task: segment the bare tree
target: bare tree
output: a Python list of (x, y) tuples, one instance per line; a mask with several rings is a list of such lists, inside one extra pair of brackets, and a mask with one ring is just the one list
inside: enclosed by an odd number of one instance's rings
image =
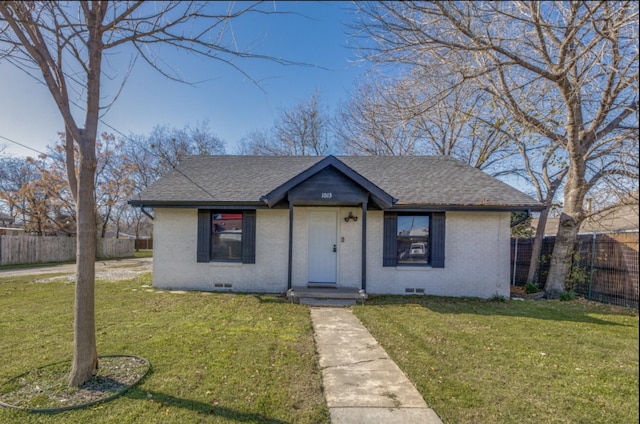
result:
[(332, 146), (329, 137), (329, 121), (320, 105), (320, 95), (317, 90), (309, 97), (301, 101), (294, 106), (283, 110), (271, 130), (259, 130), (251, 132), (240, 141), (240, 153), (255, 155), (299, 155), (304, 156), (309, 155), (314, 156), (327, 154)]
[(344, 154), (381, 156), (394, 155), (415, 155), (424, 154), (425, 149), (416, 128), (412, 123), (407, 113), (402, 108), (394, 107), (397, 85), (389, 81), (379, 80), (359, 83), (350, 99), (340, 105), (333, 122), (338, 147)]
[(638, 105), (638, 3), (633, 1), (541, 2), (534, 1), (484, 2), (445, 2), (357, 3), (361, 16), (359, 27), (367, 40), (374, 40), (374, 45), (363, 50), (366, 57), (379, 63), (400, 63), (426, 70), (423, 74), (442, 77), (443, 91), (462, 85), (473, 84), (490, 94), (494, 102), (507, 111), (511, 120), (559, 146), (566, 154), (568, 167), (560, 223), (545, 289), (547, 296), (556, 297), (564, 290), (579, 226), (585, 218), (584, 202), (588, 193), (605, 179), (624, 178), (631, 187), (637, 187), (638, 169), (631, 166), (638, 161), (623, 156), (620, 152), (630, 152), (637, 158)]
[(392, 103), (392, 108), (403, 112), (417, 130), (416, 134), (422, 139), (426, 154), (452, 156), (476, 168), (484, 170), (496, 176), (514, 172), (513, 167), (506, 166), (507, 162), (515, 153), (509, 134), (505, 130), (505, 120), (495, 113), (497, 108), (491, 97), (474, 85), (457, 85), (446, 91), (442, 91), (442, 80), (421, 74), (424, 70), (418, 68), (400, 82), (402, 89), (398, 91), (399, 95)]
[(472, 87), (459, 86), (447, 93), (440, 90), (441, 81), (420, 75), (420, 69), (414, 69), (410, 74), (392, 78), (379, 77), (375, 80), (358, 85), (355, 95), (340, 107), (334, 121), (338, 144), (344, 152), (351, 154), (376, 155), (441, 155), (454, 157), (476, 168), (485, 170), (495, 175), (511, 172), (511, 168), (504, 168), (505, 160), (516, 152), (503, 128), (503, 120), (495, 118), (491, 112), (494, 107), (489, 95)]
[(20, 193), (21, 189), (27, 184), (37, 180), (40, 176), (39, 171), (34, 163), (23, 158), (13, 157), (4, 157), (0, 159), (0, 198), (4, 203), (7, 211), (10, 217), (16, 219), (20, 219), (24, 222), (26, 219), (25, 212), (27, 208), (24, 197)]
[[(168, 78), (182, 80), (181, 76), (169, 68), (163, 67), (154, 52), (164, 45), (186, 52), (226, 63), (243, 72), (234, 59), (262, 56), (241, 51), (234, 47), (235, 38), (225, 36), (225, 29), (230, 21), (252, 12), (266, 13), (254, 3), (240, 3), (237, 8), (220, 3), (171, 1), (160, 3), (136, 1), (38, 2), (9, 1), (0, 3), (0, 57), (42, 81), (49, 90), (61, 114), (65, 126), (68, 181), (76, 202), (77, 218), (77, 274), (74, 327), (74, 354), (70, 381), (71, 385), (78, 386), (90, 379), (98, 367), (95, 334), (94, 293), (95, 273), (96, 233), (95, 195), (96, 143), (100, 116), (117, 97), (117, 93), (107, 99), (101, 91), (104, 72), (103, 63), (108, 60), (107, 52), (120, 53), (128, 46), (152, 66)], [(73, 158), (74, 144), (79, 152), (77, 170)]]
[(560, 146), (556, 144), (548, 145), (544, 144), (537, 146), (529, 140), (525, 141), (516, 140), (515, 144), (523, 158), (527, 181), (534, 185), (537, 199), (544, 205), (544, 209), (540, 212), (536, 228), (527, 278), (527, 282), (537, 282), (538, 278), (537, 274), (547, 220), (553, 206), (554, 199), (568, 172), (568, 168), (559, 162), (555, 155)]
[(149, 134), (136, 134), (127, 136), (123, 149), (127, 161), (133, 169), (134, 190), (137, 194), (175, 167), (185, 158), (192, 155), (209, 155), (225, 153), (225, 143), (209, 129), (208, 122), (197, 122), (194, 126), (187, 125), (182, 128), (174, 128), (164, 125), (155, 126)]

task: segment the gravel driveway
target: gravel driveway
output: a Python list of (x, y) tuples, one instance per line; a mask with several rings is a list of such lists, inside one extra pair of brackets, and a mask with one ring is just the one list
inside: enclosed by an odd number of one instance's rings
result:
[[(152, 271), (152, 258), (131, 258), (118, 260), (100, 261), (96, 261), (96, 279), (115, 280), (124, 280), (134, 278), (140, 274)], [(75, 279), (76, 268), (76, 264), (62, 264), (64, 265), (42, 266), (35, 266), (31, 268), (25, 268), (5, 270), (0, 270), (0, 278), (7, 278), (28, 275), (33, 275), (57, 273), (68, 274), (69, 279)], [(60, 277), (55, 278), (60, 280)]]

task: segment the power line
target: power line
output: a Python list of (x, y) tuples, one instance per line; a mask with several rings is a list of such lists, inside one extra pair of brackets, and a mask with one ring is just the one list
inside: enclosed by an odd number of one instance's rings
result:
[(35, 152), (46, 156), (47, 154), (43, 152), (31, 147), (24, 144), (16, 141), (4, 136), (0, 135), (0, 139), (1, 138), (12, 143), (20, 146), (27, 149), (31, 150)]
[[(196, 182), (170, 162), (172, 168), (180, 174), (195, 186), (204, 192), (208, 195), (213, 199), (216, 200), (216, 197), (203, 187)], [(100, 122), (104, 125), (108, 127), (123, 137), (128, 140), (131, 141), (130, 137), (129, 137), (114, 127), (105, 122), (104, 120), (100, 119)], [(161, 154), (145, 149), (149, 153), (158, 157), (161, 159), (165, 159)]]
[[(180, 174), (195, 186), (207, 194), (215, 201), (216, 197), (203, 187), (197, 183), (187, 175), (175, 166), (176, 165), (171, 164), (172, 168)], [(1, 135), (0, 134), (0, 138), (1, 138), (15, 144), (27, 149), (31, 150), (45, 156), (49, 156), (47, 154), (36, 149)], [(130, 141), (131, 141), (130, 137), (129, 137), (114, 127), (104, 121), (105, 120), (100, 119), (100, 122), (117, 133), (121, 136)], [(152, 151), (145, 149), (148, 152), (159, 157), (159, 158), (164, 159), (161, 155)]]

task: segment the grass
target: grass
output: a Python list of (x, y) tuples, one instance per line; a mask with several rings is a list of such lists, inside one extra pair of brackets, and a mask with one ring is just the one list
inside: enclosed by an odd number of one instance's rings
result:
[[(308, 308), (286, 302), (274, 296), (158, 292), (147, 288), (151, 278), (149, 274), (135, 281), (96, 282), (96, 328), (98, 351), (100, 355), (119, 354), (139, 355), (150, 361), (152, 368), (148, 376), (137, 386), (120, 398), (85, 409), (45, 415), (0, 408), (0, 422), (15, 423), (53, 422), (62, 423), (160, 422), (165, 423), (203, 422), (219, 423), (258, 422), (283, 423), (329, 423), (328, 412), (323, 396)], [(69, 359), (72, 351), (73, 284), (58, 280), (44, 284), (31, 282), (44, 276), (0, 279), (0, 383), (31, 369)]]
[[(492, 301), (463, 299), (389, 296), (372, 298), (366, 305), (353, 307), (354, 312), (419, 389), (428, 404), (447, 423), (638, 423), (638, 312), (580, 301)], [(158, 292), (149, 288), (149, 274), (132, 281), (96, 282), (96, 329), (99, 354), (137, 354), (151, 361), (152, 371), (141, 383), (121, 398), (85, 409), (51, 415), (35, 414), (0, 408), (0, 423), (152, 422), (173, 423), (191, 422), (234, 423), (329, 423), (329, 416), (323, 396), (308, 308), (272, 296)], [(72, 349), (73, 284), (59, 280), (48, 283), (31, 283), (53, 275), (0, 279), (0, 383), (25, 371), (69, 359)]]
[(428, 404), (447, 423), (638, 423), (638, 312), (578, 301), (517, 301), (493, 302), (479, 300), (420, 297), (376, 297), (363, 306), (354, 307), (354, 312), (418, 388)]
[(149, 258), (153, 257), (153, 250), (139, 250), (134, 252), (134, 258)]
[(23, 264), (1, 265), (0, 270), (26, 269), (33, 268), (37, 268), (69, 264), (75, 264), (75, 260), (71, 261), (51, 262), (47, 262), (28, 264)]

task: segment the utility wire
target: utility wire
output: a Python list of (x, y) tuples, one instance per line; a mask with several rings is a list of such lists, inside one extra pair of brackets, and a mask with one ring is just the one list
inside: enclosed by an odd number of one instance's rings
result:
[(0, 134), (0, 138), (1, 138), (14, 144), (18, 145), (22, 147), (33, 151), (40, 154), (47, 156), (47, 154), (36, 149), (19, 142), (16, 141), (1, 135)]
[[(170, 162), (172, 168), (180, 174), (195, 186), (204, 192), (212, 198), (212, 199), (217, 200), (216, 197), (203, 187), (197, 183), (187, 175)], [(49, 156), (43, 152), (31, 147), (1, 135), (0, 134), (0, 138), (45, 156)], [(126, 135), (111, 125), (100, 119), (101, 123), (114, 131), (127, 140), (132, 141), (131, 138)], [(165, 159), (159, 154), (155, 152), (145, 149), (149, 153), (158, 157), (161, 159)]]
[[(179, 169), (172, 163), (168, 161), (173, 169), (183, 176), (185, 178), (195, 186), (204, 192), (208, 195), (215, 200), (219, 200), (206, 189), (200, 185)], [(132, 141), (131, 138), (126, 135), (114, 127), (105, 122), (104, 120), (100, 119), (100, 122), (117, 133), (121, 136), (130, 141)], [(149, 153), (156, 156), (161, 159), (166, 159), (161, 154), (145, 149)]]

